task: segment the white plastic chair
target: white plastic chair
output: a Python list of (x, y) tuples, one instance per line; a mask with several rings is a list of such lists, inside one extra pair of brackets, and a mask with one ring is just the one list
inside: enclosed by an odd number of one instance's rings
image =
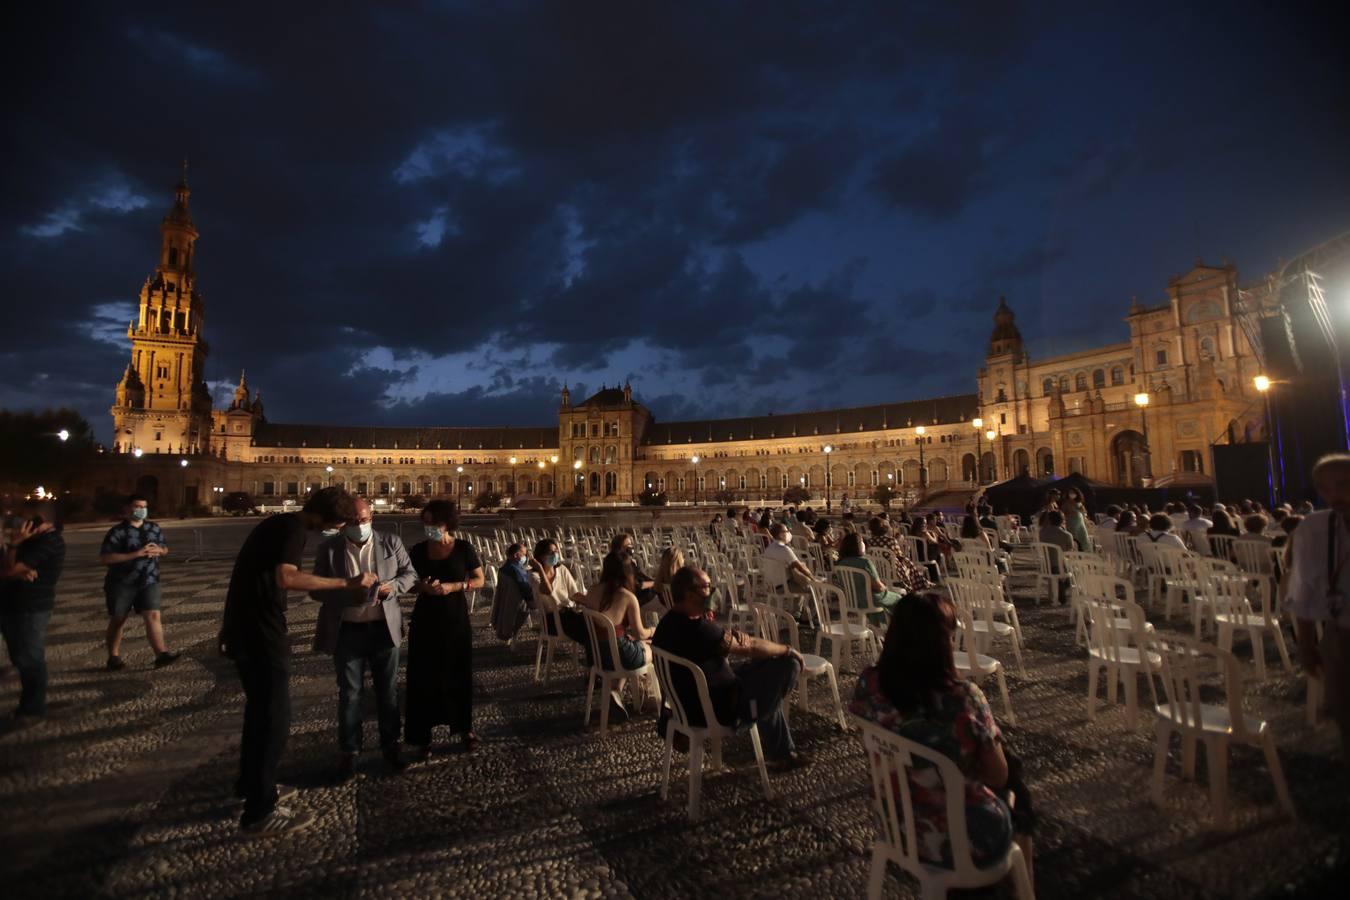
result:
[(556, 648), (570, 649), (571, 639), (563, 632), (558, 604), (552, 597), (541, 593), (537, 597), (540, 619), (537, 635), (536, 660), (533, 681), (548, 683), (552, 662)]
[[(721, 744), (723, 739), (734, 736), (735, 728), (720, 724), (717, 720), (704, 673), (698, 666), (689, 661), (653, 646), (653, 663), (660, 688), (672, 713), (667, 725), (663, 766), (663, 779), (660, 794), (662, 801), (668, 799), (675, 733), (685, 734), (689, 742), (688, 762), (689, 774), (688, 819), (695, 822), (699, 817), (704, 743), (710, 744), (713, 767), (718, 770), (722, 767)], [(674, 683), (673, 671), (681, 668), (693, 684), (702, 712), (703, 726), (691, 725), (688, 711)], [(763, 754), (757, 723), (750, 722), (749, 732), (766, 799), (772, 799), (772, 791)]]
[[(1171, 638), (1160, 647), (1162, 681), (1167, 700), (1156, 705), (1156, 746), (1151, 796), (1155, 805), (1164, 803), (1164, 781), (1169, 742), (1173, 731), (1181, 736), (1183, 777), (1194, 778), (1197, 740), (1205, 744), (1210, 782), (1211, 816), (1216, 823), (1225, 824), (1228, 818), (1227, 760), (1229, 743), (1236, 742), (1258, 747), (1263, 751), (1280, 806), (1291, 819), (1297, 817), (1283, 774), (1272, 730), (1266, 721), (1243, 712), (1241, 680), (1233, 654), (1185, 637)], [(1221, 704), (1202, 703), (1201, 687), (1218, 679), (1223, 683), (1225, 698)]]
[(1099, 672), (1105, 671), (1107, 702), (1114, 705), (1117, 697), (1117, 685), (1123, 683), (1127, 713), (1127, 725), (1131, 730), (1136, 727), (1138, 718), (1137, 682), (1140, 674), (1145, 675), (1155, 706), (1157, 699), (1152, 676), (1162, 662), (1145, 630), (1145, 618), (1142, 608), (1128, 600), (1118, 602), (1089, 596), (1084, 602), (1083, 617), (1087, 624), (1089, 652), (1088, 667), (1088, 721), (1094, 720), (1097, 698)]
[(959, 673), (978, 683), (984, 678), (994, 676), (998, 686), (1006, 718), (1009, 724), (1016, 724), (1016, 716), (1011, 704), (1003, 667), (1000, 660), (977, 651), (975, 623), (970, 608), (959, 604), (954, 604), (958, 632), (952, 636), (957, 645), (953, 652), (954, 666)]
[[(956, 763), (941, 754), (868, 721), (854, 718), (860, 729), (870, 769), (874, 808), (882, 829), (873, 847), (868, 888), (869, 900), (881, 898), (888, 864), (894, 864), (918, 880), (922, 898), (944, 898), (950, 889), (979, 888), (997, 883), (1011, 873), (1019, 900), (1035, 900), (1024, 856), (1016, 843), (1012, 844), (1004, 858), (984, 867), (976, 867), (972, 858), (965, 813), (965, 779)], [(947, 804), (947, 820), (953, 868), (937, 866), (920, 859), (918, 826), (915, 818), (909, 772), (920, 760), (930, 765), (941, 779)]]
[[(797, 682), (797, 698), (799, 708), (804, 711), (809, 710), (809, 681), (821, 678), (826, 680), (830, 689), (834, 708), (841, 730), (848, 730), (839, 692), (835, 668), (830, 661), (816, 654), (803, 653), (803, 664), (802, 677)], [(757, 633), (766, 639), (779, 641), (801, 651), (798, 624), (792, 615), (777, 607), (755, 602), (752, 606), (757, 620)], [(786, 717), (788, 708), (785, 703), (783, 710)]]
[[(652, 668), (649, 663), (632, 670), (621, 668), (616, 630), (612, 622), (604, 615), (594, 610), (582, 608), (591, 650), (592, 663), (589, 668), (584, 726), (589, 725), (597, 679), (600, 683), (600, 735), (607, 733), (609, 714), (609, 700), (613, 685), (626, 681), (635, 706), (640, 709), (644, 695), (638, 678), (642, 675), (651, 676)], [(607, 643), (608, 655), (614, 668), (604, 668), (601, 651), (602, 639)]]
[(965, 579), (949, 578), (946, 583), (949, 589), (953, 603), (959, 607), (969, 607), (973, 619), (974, 649), (979, 652), (987, 652), (994, 640), (1001, 639), (1009, 641), (1018, 665), (1020, 677), (1026, 678), (1027, 674), (1021, 652), (1021, 647), (1017, 630), (1010, 624), (996, 619), (995, 615), (1001, 612), (1005, 602), (997, 588), (986, 583)]
[(1211, 572), (1207, 578), (1205, 596), (1214, 609), (1214, 620), (1218, 631), (1217, 645), (1222, 650), (1231, 654), (1235, 630), (1242, 629), (1249, 634), (1258, 675), (1264, 682), (1267, 675), (1263, 637), (1268, 633), (1273, 637), (1286, 672), (1293, 673), (1293, 667), (1284, 639), (1279, 619), (1272, 616), (1267, 605), (1260, 613), (1254, 612), (1246, 596), (1246, 591), (1251, 579), (1248, 575), (1233, 575)]
[(1032, 548), (1036, 565), (1037, 592), (1035, 597), (1039, 606), (1042, 586), (1046, 589), (1051, 604), (1059, 602), (1061, 587), (1061, 578), (1067, 575), (1063, 559), (1063, 549), (1057, 545), (1040, 542), (1033, 542), (1028, 545)]
[(819, 582), (808, 586), (810, 600), (815, 608), (817, 621), (821, 624), (817, 629), (815, 654), (821, 656), (824, 641), (829, 640), (831, 649), (830, 659), (837, 672), (841, 671), (846, 647), (851, 658), (854, 647), (859, 646), (868, 653), (871, 662), (875, 662), (879, 654), (879, 643), (864, 614), (852, 607), (842, 589), (833, 584)]

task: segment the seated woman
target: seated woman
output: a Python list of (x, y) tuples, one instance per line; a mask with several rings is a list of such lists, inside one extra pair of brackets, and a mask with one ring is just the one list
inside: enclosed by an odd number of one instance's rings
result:
[(850, 532), (841, 539), (839, 547), (839, 558), (833, 569), (838, 575), (864, 581), (866, 585), (864, 595), (870, 598), (869, 606), (879, 607), (886, 612), (870, 614), (869, 619), (873, 624), (882, 624), (895, 605), (899, 602), (903, 595), (890, 589), (881, 579), (873, 561), (866, 557), (866, 544), (857, 532)]
[(819, 518), (811, 527), (811, 542), (819, 546), (826, 569), (830, 569), (838, 555), (837, 548), (837, 543), (829, 521), (825, 518)]
[[(967, 513), (963, 519), (960, 533), (963, 550), (991, 550), (1000, 549), (983, 528), (973, 514)], [(1003, 557), (995, 557), (995, 564), (1000, 574), (1008, 574), (1007, 564)]]
[[(580, 643), (589, 655), (589, 647), (583, 619), (574, 606), (586, 596), (578, 581), (569, 569), (561, 563), (559, 547), (556, 541), (545, 538), (536, 543), (530, 564), (530, 582), (541, 608), (547, 613), (556, 607), (564, 633), (571, 639)], [(555, 627), (552, 615), (544, 617), (544, 626), (549, 634), (554, 634)]]
[(872, 536), (872, 544), (890, 552), (892, 566), (897, 584), (905, 591), (911, 593), (928, 589), (932, 585), (923, 568), (909, 559), (904, 553), (895, 538), (891, 535), (889, 522), (878, 516), (869, 520), (868, 527)]
[(614, 625), (618, 641), (620, 659), (616, 662), (609, 659), (605, 642), (601, 642), (602, 665), (620, 667), (626, 669), (637, 669), (650, 662), (650, 640), (654, 630), (643, 625), (639, 602), (635, 593), (636, 571), (630, 560), (618, 553), (610, 553), (604, 559), (599, 580), (582, 598), (582, 605), (601, 613)]
[[(1034, 822), (1030, 796), (1021, 780), (1021, 761), (1003, 749), (1001, 732), (979, 687), (958, 677), (951, 648), (956, 616), (949, 600), (931, 593), (905, 597), (895, 608), (879, 662), (861, 672), (850, 711), (908, 739), (942, 753), (957, 764), (965, 778), (965, 814), (972, 859), (977, 866), (993, 864), (1005, 854), (1014, 839), (1023, 852), (1029, 876), (1032, 872), (1032, 833)], [(952, 854), (948, 829), (945, 787), (935, 768), (919, 763), (908, 772), (921, 860), (934, 865), (952, 866)]]

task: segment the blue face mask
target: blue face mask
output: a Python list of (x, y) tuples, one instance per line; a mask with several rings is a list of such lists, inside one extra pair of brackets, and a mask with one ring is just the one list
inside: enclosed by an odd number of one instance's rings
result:
[(144, 507), (136, 507), (131, 510), (131, 518), (138, 521), (142, 521), (148, 518), (148, 508)]
[(372, 523), (360, 523), (355, 525), (349, 525), (344, 528), (343, 532), (348, 540), (357, 543), (363, 543), (370, 538), (372, 531)]
[(443, 533), (442, 530), (439, 526), (425, 526), (425, 533), (428, 540), (434, 542), (441, 542)]
[(559, 553), (555, 552), (547, 556), (546, 562), (552, 567), (558, 567), (561, 561)]

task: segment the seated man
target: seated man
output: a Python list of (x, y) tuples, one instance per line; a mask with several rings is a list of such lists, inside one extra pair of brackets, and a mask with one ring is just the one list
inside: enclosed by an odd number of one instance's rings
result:
[(776, 522), (770, 528), (771, 541), (762, 553), (762, 560), (782, 568), (787, 590), (797, 593), (805, 593), (806, 587), (814, 578), (809, 568), (803, 563), (789, 544), (790, 534), (786, 526), (780, 522)]
[[(781, 708), (784, 698), (791, 692), (803, 663), (802, 655), (792, 647), (730, 631), (704, 617), (713, 606), (713, 586), (707, 573), (692, 567), (685, 567), (676, 572), (670, 585), (674, 606), (658, 624), (652, 646), (694, 663), (704, 672), (717, 722), (730, 726), (757, 721), (766, 762), (771, 771), (786, 771), (809, 763), (809, 758), (795, 750), (791, 734)], [(694, 727), (705, 725), (701, 705), (687, 673), (675, 669), (672, 674), (675, 689)], [(733, 670), (727, 660), (730, 655), (749, 660)]]
[(1166, 513), (1154, 513), (1148, 520), (1148, 530), (1141, 536), (1159, 546), (1177, 549), (1184, 551), (1188, 549), (1181, 537), (1172, 530), (1172, 520)]
[(1064, 526), (1064, 517), (1062, 512), (1056, 509), (1046, 511), (1041, 514), (1037, 540), (1042, 543), (1052, 544), (1060, 547), (1063, 552), (1071, 552), (1075, 550), (1074, 539)]

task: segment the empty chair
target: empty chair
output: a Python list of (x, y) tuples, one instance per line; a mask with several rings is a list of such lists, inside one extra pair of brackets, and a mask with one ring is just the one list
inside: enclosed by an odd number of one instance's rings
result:
[(1210, 571), (1206, 578), (1205, 597), (1213, 608), (1218, 634), (1217, 644), (1223, 651), (1231, 653), (1235, 630), (1241, 629), (1248, 633), (1252, 645), (1258, 676), (1263, 680), (1267, 677), (1263, 637), (1268, 633), (1272, 636), (1286, 671), (1292, 673), (1292, 664), (1284, 639), (1279, 619), (1271, 615), (1269, 605), (1264, 605), (1261, 612), (1254, 612), (1246, 596), (1247, 588), (1251, 580), (1248, 575), (1234, 575)]
[(994, 676), (999, 689), (1006, 719), (1011, 724), (1016, 724), (1016, 716), (1012, 707), (1002, 664), (999, 660), (978, 651), (977, 646), (975, 625), (970, 608), (954, 603), (957, 628), (953, 638), (956, 642), (956, 648), (953, 652), (954, 666), (959, 673), (978, 683), (990, 676)]
[(1036, 568), (1037, 590), (1036, 600), (1039, 606), (1042, 587), (1046, 590), (1050, 602), (1055, 603), (1059, 602), (1063, 586), (1062, 581), (1067, 574), (1063, 559), (1063, 549), (1056, 545), (1040, 542), (1033, 542), (1029, 544), (1033, 551)]
[[(1271, 728), (1266, 721), (1243, 712), (1241, 680), (1233, 654), (1185, 637), (1171, 639), (1160, 645), (1161, 677), (1166, 699), (1156, 705), (1156, 746), (1151, 796), (1155, 805), (1164, 803), (1164, 783), (1169, 742), (1174, 731), (1181, 737), (1183, 777), (1194, 778), (1197, 741), (1205, 745), (1210, 782), (1211, 816), (1218, 823), (1227, 823), (1228, 811), (1227, 761), (1229, 744), (1235, 741), (1262, 749), (1281, 809), (1292, 818), (1297, 817), (1287, 788)], [(1224, 698), (1218, 703), (1202, 701), (1201, 690), (1217, 680), (1224, 686)]]
[(1010, 643), (1019, 668), (1019, 673), (1024, 679), (1027, 675), (1021, 653), (1021, 648), (1017, 630), (1009, 623), (997, 620), (995, 616), (1002, 611), (1004, 602), (1001, 593), (992, 585), (966, 579), (948, 579), (947, 584), (950, 590), (952, 601), (959, 609), (964, 606), (970, 609), (973, 621), (974, 645), (973, 649), (978, 652), (988, 652), (994, 640), (1006, 640)]
[[(698, 820), (704, 750), (705, 743), (710, 745), (714, 769), (720, 769), (722, 762), (721, 748), (722, 740), (735, 735), (735, 728), (718, 723), (703, 670), (690, 661), (658, 648), (652, 648), (653, 663), (659, 685), (671, 714), (667, 724), (663, 765), (663, 779), (660, 794), (663, 801), (668, 798), (675, 737), (677, 733), (684, 734), (689, 742), (688, 762), (689, 774), (688, 816), (691, 821)], [(773, 798), (757, 724), (749, 722), (749, 733), (766, 798)], [(674, 684), (676, 671), (692, 683), (700, 706), (697, 715), (691, 716)]]
[[(968, 834), (964, 798), (966, 780), (956, 763), (942, 754), (873, 723), (857, 719), (871, 772), (873, 805), (882, 830), (873, 846), (868, 887), (869, 900), (881, 898), (888, 864), (895, 864), (919, 881), (922, 898), (944, 898), (950, 889), (977, 888), (993, 885), (1012, 873), (1019, 900), (1033, 900), (1034, 895), (1023, 855), (1017, 843), (1011, 844), (1004, 858), (977, 868), (974, 862)], [(929, 837), (920, 827), (916, 816), (911, 778), (938, 781), (947, 799), (946, 817), (952, 864), (950, 868), (926, 861), (920, 854), (921, 835)]]
[(835, 584), (822, 583), (809, 586), (809, 597), (815, 609), (818, 623), (815, 654), (822, 655), (823, 642), (829, 640), (831, 651), (830, 659), (836, 671), (841, 671), (845, 650), (852, 656), (855, 647), (859, 647), (868, 654), (870, 663), (875, 660), (879, 652), (879, 643), (864, 614), (851, 606), (842, 589)]
[[(803, 653), (803, 669), (797, 685), (799, 707), (803, 710), (809, 709), (809, 681), (822, 678), (827, 680), (835, 710), (841, 730), (848, 730), (839, 692), (835, 669), (832, 663), (820, 655)], [(762, 637), (780, 642), (801, 651), (798, 624), (792, 615), (781, 609), (767, 604), (757, 603), (752, 605), (757, 621), (757, 634)], [(785, 717), (788, 708), (784, 705)]]
[(1145, 620), (1142, 608), (1128, 600), (1118, 602), (1090, 596), (1083, 601), (1083, 618), (1087, 626), (1089, 654), (1088, 667), (1088, 720), (1094, 719), (1098, 686), (1098, 674), (1105, 670), (1107, 703), (1115, 704), (1118, 684), (1124, 685), (1128, 727), (1133, 729), (1137, 722), (1137, 697), (1138, 675), (1144, 674), (1156, 706), (1157, 698), (1151, 674), (1160, 666), (1160, 657), (1154, 650), (1145, 629)]
[(552, 596), (539, 592), (537, 598), (539, 608), (536, 612), (540, 619), (537, 635), (536, 658), (534, 681), (547, 684), (555, 651), (557, 647), (568, 648), (572, 641), (563, 631), (558, 604)]

